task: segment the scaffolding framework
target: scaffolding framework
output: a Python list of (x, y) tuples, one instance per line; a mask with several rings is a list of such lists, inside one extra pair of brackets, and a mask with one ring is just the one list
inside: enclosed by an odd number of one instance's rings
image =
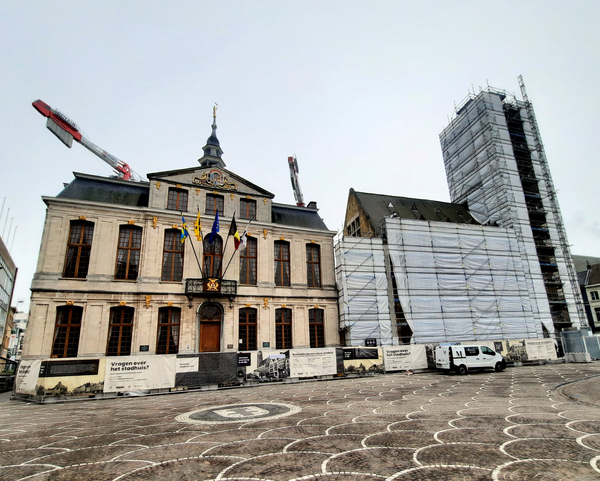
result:
[(548, 315), (557, 330), (586, 324), (571, 257), (554, 188), (536, 124), (532, 106), (527, 97), (521, 77), (519, 80), (524, 101), (520, 101), (506, 91), (490, 88), (475, 95), (469, 95), (456, 110), (456, 115), (440, 136), (448, 182), (452, 201), (457, 203), (468, 202), (470, 213), (482, 223), (512, 228), (516, 234), (518, 248), (526, 275), (526, 280), (533, 306), (533, 311), (544, 317), (538, 319), (546, 326)]

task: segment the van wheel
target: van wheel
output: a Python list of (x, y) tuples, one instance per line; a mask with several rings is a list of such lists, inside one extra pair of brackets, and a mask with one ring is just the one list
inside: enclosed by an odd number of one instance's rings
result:
[(465, 375), (467, 373), (467, 369), (465, 365), (460, 365), (457, 369), (457, 373), (461, 375)]
[(504, 366), (503, 363), (499, 362), (497, 362), (495, 366), (495, 371), (498, 372), (502, 372), (504, 370)]

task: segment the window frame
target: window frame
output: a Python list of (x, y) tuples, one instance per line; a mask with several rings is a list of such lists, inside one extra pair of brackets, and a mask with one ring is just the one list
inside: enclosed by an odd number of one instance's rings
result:
[[(106, 356), (124, 356), (131, 355), (133, 335), (133, 330), (135, 311), (134, 307), (122, 306), (116, 306), (110, 308), (110, 316), (106, 352)], [(111, 341), (114, 342), (113, 335), (114, 331), (118, 331), (116, 342), (116, 346), (111, 346)], [(127, 347), (123, 344), (123, 340), (128, 343)], [(114, 322), (118, 316), (119, 322)]]
[[(127, 280), (131, 281), (136, 280), (139, 274), (139, 268), (141, 260), (141, 245), (143, 232), (143, 228), (135, 225), (121, 225), (119, 228), (119, 235), (115, 271), (115, 280)], [(123, 277), (119, 277), (120, 270), (119, 265), (119, 256), (121, 252), (124, 252), (126, 259), (125, 265), (126, 265)], [(134, 274), (130, 274), (130, 270), (133, 265), (131, 262), (131, 256), (135, 254), (137, 251), (137, 262), (135, 272)], [(123, 239), (122, 232), (129, 230), (127, 246), (122, 246), (121, 242)], [(132, 247), (132, 241), (139, 239), (138, 245)]]
[[(163, 252), (163, 256), (161, 268), (161, 282), (181, 282), (183, 278), (184, 260), (184, 248), (185, 244), (181, 242), (181, 231), (178, 229), (166, 229), (164, 235)], [(167, 267), (167, 261), (170, 260), (169, 276), (165, 276), (165, 270)], [(179, 261), (181, 267), (179, 269), (176, 265), (177, 261)], [(169, 240), (170, 245), (166, 244)]]
[[(322, 288), (321, 271), (322, 273), (321, 264), (321, 252), (320, 245), (311, 243), (306, 244), (307, 279), (307, 288)], [(314, 260), (315, 251), (317, 255), (317, 260)]]
[(258, 332), (258, 310), (255, 308), (239, 308), (238, 337), (238, 351), (253, 351), (257, 350), (258, 342), (257, 344)]
[[(69, 234), (67, 240), (67, 251), (65, 257), (65, 261), (62, 276), (64, 278), (82, 279), (86, 278), (89, 271), (89, 265), (91, 258), (91, 250), (93, 239), (94, 228), (95, 226), (93, 222), (82, 220), (71, 220)], [(73, 239), (75, 233), (73, 227), (80, 227), (81, 229), (77, 236), (79, 239)], [(71, 270), (70, 266), (74, 256), (75, 262)], [(84, 243), (87, 239), (89, 235), (89, 243)], [(72, 252), (77, 252), (73, 257)], [(71, 242), (75, 240), (78, 242)]]
[(590, 294), (591, 300), (595, 301), (600, 300), (600, 297), (598, 291), (590, 291)]
[[(203, 272), (205, 278), (215, 278), (219, 279), (222, 277), (223, 261), (223, 241), (220, 235), (217, 234), (212, 244), (209, 243), (210, 234), (208, 234), (204, 237), (203, 252)], [(215, 260), (219, 259), (218, 272), (215, 276)], [(216, 251), (217, 244), (220, 248), (218, 254)], [(210, 263), (208, 267), (206, 262)]]
[[(284, 240), (279, 240), (274, 242), (274, 282), (276, 287), (290, 287), (291, 283), (291, 273), (290, 268), (291, 262), (290, 243)], [(285, 257), (284, 249), (287, 253), (287, 260)]]
[[(210, 215), (216, 215), (217, 210), (220, 216), (223, 216), (224, 210), (224, 196), (219, 194), (207, 193), (206, 195), (205, 210), (205, 214)], [(213, 204), (209, 207), (209, 204)]]
[(181, 308), (169, 306), (159, 308), (158, 313), (157, 338), (155, 354), (178, 354), (179, 350), (179, 344), (181, 328)]
[(324, 309), (317, 308), (309, 309), (309, 326), (310, 348), (320, 348), (325, 347), (325, 336)]
[[(52, 348), (51, 354), (50, 358), (60, 358), (77, 357), (79, 344), (81, 335), (81, 330), (83, 314), (83, 307), (79, 306), (58, 306), (56, 309), (56, 317)], [(63, 342), (57, 345), (58, 337), (60, 333), (64, 333)], [(64, 313), (67, 313), (66, 322), (58, 323), (64, 320)], [(73, 320), (73, 316), (76, 312), (78, 319)], [(76, 342), (71, 341), (76, 335)], [(76, 334), (72, 333), (74, 329), (78, 332)]]
[(256, 211), (257, 205), (256, 200), (250, 199), (240, 198), (240, 219), (247, 219), (256, 220)]
[(257, 285), (257, 259), (258, 241), (253, 237), (247, 237), (246, 247), (240, 251), (240, 272), (239, 279), (240, 285)]
[(276, 327), (275, 331), (276, 337), (276, 349), (293, 349), (293, 330), (292, 309), (288, 308), (279, 308), (275, 310), (275, 323)]
[(169, 187), (167, 201), (167, 210), (173, 210), (178, 211), (187, 212), (188, 208), (189, 194), (188, 190), (177, 187)]

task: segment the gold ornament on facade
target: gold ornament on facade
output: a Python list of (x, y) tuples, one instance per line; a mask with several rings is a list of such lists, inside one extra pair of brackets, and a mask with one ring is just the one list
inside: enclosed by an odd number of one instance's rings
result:
[(279, 240), (282, 241), (286, 240), (285, 239), (285, 237), (284, 236), (280, 236)]
[(251, 306), (251, 304), (245, 304), (246, 309), (247, 308), (250, 308)]
[(180, 184), (176, 184), (176, 188), (181, 189), (182, 187), (182, 185)]
[(167, 307), (173, 307), (173, 302), (167, 302)]
[(126, 306), (126, 301), (120, 301), (119, 304), (119, 306)]
[(319, 309), (319, 305), (314, 305), (315, 310), (316, 309)]
[(81, 215), (80, 217), (79, 215), (79, 220), (85, 221), (87, 218), (86, 216)]
[(266, 241), (267, 238), (267, 233), (268, 233), (267, 229), (263, 229), (263, 236)]
[(150, 295), (146, 295), (145, 298), (146, 308), (149, 308), (150, 306), (152, 296)]
[(231, 200), (234, 200), (234, 195), (232, 192), (230, 195)]
[(175, 224), (173, 224), (172, 227), (174, 229), (179, 229), (179, 225)]
[(161, 183), (159, 181), (158, 180), (155, 184), (158, 191), (160, 188)]
[(72, 306), (74, 305), (74, 301), (70, 300), (68, 300), (67, 302), (66, 300), (66, 305), (68, 306)]
[(264, 309), (267, 309), (268, 308), (268, 304), (269, 300), (268, 298), (264, 298), (263, 301), (264, 305)]
[(128, 219), (128, 225), (135, 225), (135, 221), (130, 219), (129, 221)]
[(281, 307), (283, 308), (287, 308), (287, 305), (286, 304), (282, 304)]
[(251, 196), (250, 195), (246, 195), (245, 198), (247, 199), (251, 199)]
[(196, 190), (196, 195), (199, 195), (200, 191), (200, 190), (198, 187)]
[(207, 290), (210, 291), (214, 291), (218, 292), (219, 290), (219, 280), (215, 278), (209, 278), (207, 283), (206, 286)]
[(155, 215), (152, 219), (152, 227), (156, 229), (157, 227), (157, 223), (158, 219)]
[(264, 199), (263, 200), (264, 205), (267, 205), (267, 201), (268, 202), (266, 198)]
[[(230, 190), (237, 190), (238, 187), (236, 183), (229, 182), (228, 177), (218, 170), (214, 169), (209, 172), (205, 172), (199, 177), (192, 177), (192, 183), (209, 187), (215, 187)], [(213, 191), (214, 194), (218, 194), (218, 191)]]
[(314, 244), (317, 242), (314, 240), (309, 241), (312, 243), (310, 244)]

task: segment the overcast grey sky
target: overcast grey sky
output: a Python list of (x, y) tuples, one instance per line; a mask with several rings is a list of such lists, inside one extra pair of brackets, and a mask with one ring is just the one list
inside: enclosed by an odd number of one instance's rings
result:
[[(74, 119), (93, 142), (124, 161), (140, 174), (195, 166), (210, 132), (213, 103), (218, 102), (218, 134), (228, 169), (274, 193), (276, 202), (294, 203), (286, 157), (296, 153), (300, 168), (300, 182), (306, 201), (315, 200), (328, 227), (336, 231), (342, 226), (348, 189), (450, 201), (438, 136), (459, 102), (473, 89), (490, 86), (518, 93), (517, 75), (522, 74), (534, 107), (573, 253), (600, 257), (600, 210), (596, 203), (597, 141), (600, 112), (599, 74), (600, 2), (594, 1), (292, 1), (85, 1), (0, 2), (0, 151), (1, 173), (0, 202), (7, 197), (0, 232), (20, 270), (12, 305), (22, 300), (29, 304), (29, 287), (35, 270), (45, 213), (41, 195), (56, 196), (75, 171), (110, 176), (111, 168), (77, 143), (69, 150), (45, 128), (45, 120), (30, 105), (39, 98)], [(13, 221), (11, 234), (4, 227), (8, 207)]]

